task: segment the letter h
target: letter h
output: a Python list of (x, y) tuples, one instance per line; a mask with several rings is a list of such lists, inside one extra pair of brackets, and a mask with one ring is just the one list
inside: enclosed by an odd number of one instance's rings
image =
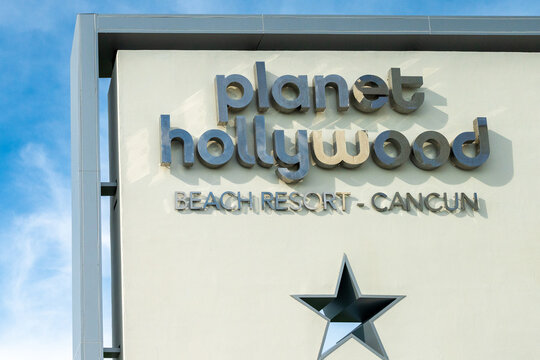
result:
[(192, 136), (186, 131), (182, 129), (170, 129), (170, 115), (166, 115), (161, 115), (161, 166), (170, 167), (171, 161), (171, 145), (172, 141), (178, 141), (182, 142), (184, 155), (183, 158), (183, 167), (191, 167), (194, 163), (194, 145)]

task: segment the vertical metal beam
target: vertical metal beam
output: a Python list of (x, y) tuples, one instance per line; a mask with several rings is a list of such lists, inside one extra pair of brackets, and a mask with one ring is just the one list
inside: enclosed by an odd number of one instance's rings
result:
[(117, 71), (115, 66), (110, 83), (108, 97), (109, 130), (108, 134), (109, 138), (109, 178), (117, 185), (115, 195), (110, 197), (110, 243), (111, 265), (111, 283), (112, 347), (119, 351), (114, 354), (116, 358), (123, 359), (121, 351), (123, 340), (122, 307), (122, 282), (121, 257), (120, 210), (120, 206), (117, 206), (120, 193), (119, 188), (118, 129), (118, 116)]
[(98, 63), (96, 21), (96, 14), (80, 14), (77, 18), (71, 57), (71, 108), (72, 198), (72, 236), (73, 302), (72, 306), (73, 316), (73, 360), (103, 360), (102, 313), (102, 273), (101, 258), (100, 187), (99, 140)]

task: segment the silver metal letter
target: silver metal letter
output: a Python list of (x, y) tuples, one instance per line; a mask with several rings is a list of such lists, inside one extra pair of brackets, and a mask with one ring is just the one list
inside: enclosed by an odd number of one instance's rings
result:
[(366, 113), (376, 112), (388, 102), (388, 96), (389, 92), (388, 87), (382, 78), (372, 75), (364, 75), (357, 79), (352, 87), (351, 96), (351, 102), (354, 107), (360, 111)]
[(346, 81), (339, 75), (332, 74), (324, 77), (320, 75), (314, 76), (313, 80), (315, 103), (315, 112), (321, 112), (326, 110), (326, 101), (325, 90), (327, 86), (334, 88), (336, 92), (337, 100), (337, 111), (347, 111), (349, 107), (348, 87)]
[(253, 197), (250, 190), (247, 198), (243, 198), (240, 194), (240, 190), (238, 193), (238, 210), (242, 210), (242, 204), (244, 203), (248, 203), (249, 205), (249, 209), (252, 210), (253, 210)]
[[(229, 135), (223, 131), (216, 129), (211, 129), (202, 134), (197, 143), (197, 153), (200, 161), (206, 166), (210, 168), (217, 168), (222, 166), (230, 160), (234, 151), (234, 145)], [(208, 149), (208, 144), (210, 141), (214, 141), (221, 145), (222, 153), (218, 156), (211, 155)]]
[[(228, 110), (235, 111), (239, 111), (244, 109), (251, 103), (253, 96), (253, 88), (251, 82), (243, 76), (238, 74), (233, 74), (228, 76), (220, 75), (216, 75), (216, 85), (218, 113), (218, 125), (226, 125), (228, 121)], [(230, 85), (238, 88), (241, 91), (242, 95), (239, 99), (233, 99), (228, 96), (227, 89)]]
[(183, 192), (175, 192), (175, 209), (179, 211), (187, 209), (188, 205), (188, 203), (185, 197), (185, 193)]
[(192, 210), (203, 210), (203, 207), (200, 207), (194, 205), (200, 203), (202, 199), (198, 197), (202, 194), (199, 191), (193, 192), (194, 191), (190, 192), (189, 203), (189, 209)]
[(331, 208), (335, 210), (337, 210), (337, 209), (334, 203), (335, 195), (332, 193), (323, 192), (322, 199), (323, 197), (323, 206), (325, 211), (327, 208), (327, 204), (330, 205)]
[(455, 193), (454, 200), (454, 205), (452, 208), (449, 204), (449, 200), (446, 191), (443, 195), (444, 205), (445, 209), (451, 212), (456, 211), (459, 206), (459, 200), (458, 193)]
[(430, 205), (430, 201), (433, 197), (434, 198), (440, 199), (440, 194), (436, 193), (431, 193), (427, 195), (424, 200), (424, 204), (427, 209), (432, 212), (439, 212), (443, 207), (442, 205), (436, 208), (435, 208)]
[[(415, 140), (412, 145), (412, 151), (410, 157), (414, 165), (423, 170), (434, 170), (445, 164), (450, 154), (450, 146), (446, 138), (438, 132), (434, 131), (427, 131), (420, 134)], [(436, 157), (432, 159), (426, 156), (424, 152), (424, 143), (431, 143), (435, 148), (437, 153)]]
[(275, 195), (275, 210), (278, 211), (287, 211), (288, 209), (287, 204), (286, 206), (287, 200), (286, 195), (288, 194), (285, 192), (276, 192)]
[(420, 210), (418, 211), (423, 211), (423, 197), (421, 193), (417, 196), (419, 196), (417, 201), (410, 193), (406, 193), (406, 200), (405, 198), (407, 208), (410, 209), (410, 205), (411, 201), (412, 203), (416, 209)]
[[(311, 211), (315, 211), (319, 209), (321, 206), (322, 202), (322, 198), (320, 194), (312, 192), (305, 194), (303, 198), (303, 203), (305, 208)], [(314, 195), (316, 196), (318, 200), (317, 205), (313, 206), (309, 205), (309, 197), (310, 195)]]
[[(280, 166), (276, 170), (276, 175), (283, 181), (287, 183), (294, 183), (302, 180), (307, 174), (309, 170), (310, 164), (307, 134), (307, 130), (298, 130), (296, 133), (296, 154), (291, 156), (285, 150), (284, 130), (276, 130), (273, 132), (274, 152), (275, 158)], [(297, 170), (291, 170), (292, 167), (297, 167)]]
[(270, 106), (269, 101), (269, 95), (267, 85), (266, 73), (265, 66), (265, 62), (255, 62), (255, 79), (257, 99), (257, 108), (259, 112), (266, 112)]
[(248, 198), (242, 198), (240, 193), (239, 191), (237, 196), (238, 200), (238, 209), (241, 210), (242, 208), (242, 204), (244, 203), (248, 203), (249, 205), (249, 209), (252, 210), (253, 208), (253, 201), (252, 192), (249, 192), (248, 194)]
[(465, 210), (466, 209), (465, 204), (466, 204), (474, 210), (472, 211), (479, 211), (479, 206), (477, 193), (473, 194), (474, 201), (469, 198), (465, 193), (461, 193), (461, 210)]
[(298, 198), (298, 197), (302, 198), (302, 195), (297, 192), (291, 192), (289, 195), (289, 199), (292, 203), (296, 205), (297, 206), (289, 206), (290, 209), (294, 211), (298, 211), (301, 210), (302, 200), (297, 200), (293, 199), (293, 197)]
[(172, 141), (180, 141), (183, 145), (183, 167), (191, 167), (194, 163), (194, 145), (192, 136), (186, 131), (182, 129), (170, 129), (170, 115), (161, 115), (161, 165), (163, 166), (170, 167), (171, 161), (171, 145)]
[(266, 206), (270, 207), (270, 209), (275, 210), (275, 207), (273, 203), (274, 199), (273, 194), (270, 192), (261, 192), (261, 200), (262, 210), (265, 210)]
[(250, 168), (255, 165), (255, 157), (248, 152), (247, 135), (246, 125), (246, 121), (245, 117), (241, 116), (236, 116), (235, 121), (237, 142), (236, 147), (236, 153), (238, 161), (243, 167)]
[(263, 115), (258, 115), (254, 117), (254, 122), (255, 146), (255, 150), (256, 160), (259, 166), (267, 168), (271, 167), (274, 163), (274, 159), (267, 150), (267, 146), (265, 124), (265, 119)]
[(342, 205), (342, 211), (346, 211), (347, 209), (346, 197), (350, 196), (352, 194), (349, 192), (336, 192), (336, 195), (340, 197), (341, 197)]
[(371, 203), (375, 210), (379, 212), (383, 212), (388, 211), (388, 207), (382, 207), (384, 208), (379, 207), (376, 203), (376, 199), (379, 197), (384, 197), (382, 198), (388, 199), (388, 197), (385, 193), (379, 192), (373, 195), (371, 199)]
[(396, 207), (400, 207), (404, 210), (409, 211), (409, 207), (408, 207), (406, 202), (403, 199), (399, 192), (396, 192), (391, 202), (391, 204), (389, 208), (389, 210), (392, 210)]
[(203, 209), (206, 210), (208, 206), (212, 206), (216, 207), (217, 210), (221, 210), (220, 205), (218, 200), (213, 193), (214, 192), (209, 192), (209, 193), (204, 204)]
[[(297, 77), (290, 75), (285, 75), (278, 78), (274, 83), (271, 90), (271, 95), (274, 106), (279, 112), (288, 113), (298, 110), (302, 112), (308, 111), (310, 107), (308, 83), (306, 75), (301, 75)], [(292, 88), (297, 93), (297, 97), (293, 100), (288, 100), (283, 96), (282, 91), (285, 87)]]
[(234, 192), (230, 191), (224, 191), (220, 197), (220, 204), (222, 208), (228, 211), (236, 210), (231, 206), (228, 206), (225, 200), (224, 199), (226, 195), (229, 195), (231, 197), (235, 197), (235, 196)]
[(391, 68), (388, 73), (388, 81), (390, 88), (389, 95), (390, 93), (390, 105), (395, 111), (403, 114), (407, 114), (415, 111), (423, 104), (424, 98), (424, 93), (420, 92), (414, 93), (410, 101), (404, 99), (402, 90), (405, 88), (410, 89), (415, 89), (421, 87), (423, 83), (423, 79), (422, 76), (401, 76), (399, 68)]
[[(451, 144), (452, 151), (450, 157), (453, 164), (457, 167), (464, 170), (471, 170), (477, 168), (487, 161), (490, 154), (489, 137), (488, 133), (487, 120), (485, 117), (478, 117), (473, 121), (474, 132), (466, 132), (459, 134)], [(464, 154), (462, 146), (466, 144), (475, 144), (476, 150), (476, 156), (470, 157)]]
[[(387, 130), (378, 135), (372, 146), (372, 154), (374, 162), (380, 167), (386, 169), (394, 169), (406, 162), (409, 157), (410, 151), (410, 146), (406, 137), (398, 131), (391, 130)], [(395, 158), (387, 154), (384, 148), (386, 142), (390, 143), (395, 147), (398, 154)]]

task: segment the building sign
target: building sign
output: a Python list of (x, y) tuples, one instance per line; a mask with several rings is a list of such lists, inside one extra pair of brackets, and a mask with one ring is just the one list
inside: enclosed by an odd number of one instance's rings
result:
[[(264, 115), (255, 115), (252, 125), (253, 137), (248, 141), (246, 117), (238, 116), (234, 119), (236, 142), (224, 131), (217, 129), (206, 130), (199, 138), (196, 146), (192, 135), (184, 129), (171, 128), (169, 114), (160, 116), (161, 137), (161, 165), (171, 167), (171, 142), (179, 142), (183, 147), (182, 163), (185, 168), (193, 167), (196, 154), (201, 163), (209, 168), (218, 168), (227, 164), (235, 154), (239, 164), (248, 169), (257, 164), (266, 169), (276, 165), (276, 174), (284, 183), (295, 183), (303, 180), (309, 171), (311, 160), (319, 167), (329, 169), (339, 166), (349, 169), (357, 168), (368, 160), (371, 152), (375, 164), (384, 169), (390, 170), (398, 168), (409, 159), (417, 168), (428, 171), (438, 169), (450, 159), (455, 166), (463, 170), (473, 170), (482, 165), (489, 157), (489, 138), (486, 117), (478, 117), (473, 121), (474, 132), (460, 133), (450, 144), (443, 134), (429, 130), (418, 135), (411, 145), (403, 134), (394, 130), (387, 130), (378, 135), (371, 144), (366, 131), (360, 130), (355, 133), (355, 154), (348, 153), (344, 130), (333, 130), (333, 150), (330, 156), (325, 151), (321, 130), (312, 131), (308, 136), (307, 130), (297, 130), (296, 135), (295, 155), (290, 155), (285, 148), (284, 130), (274, 130), (271, 135), (273, 146), (272, 150), (267, 149), (267, 137)], [(254, 65), (255, 81), (260, 86), (255, 90), (250, 80), (239, 74), (217, 75), (215, 80), (216, 86), (218, 125), (229, 125), (229, 111), (239, 112), (252, 103), (256, 93), (256, 106), (259, 113), (265, 113), (271, 106), (281, 113), (308, 112), (312, 107), (316, 113), (324, 112), (326, 108), (326, 88), (333, 88), (336, 96), (337, 111), (344, 112), (349, 109), (349, 97), (354, 108), (365, 114), (378, 112), (387, 102), (396, 113), (409, 114), (417, 110), (424, 103), (424, 92), (415, 92), (407, 100), (403, 93), (408, 89), (417, 89), (423, 85), (422, 76), (402, 76), (400, 68), (391, 68), (388, 72), (388, 85), (379, 76), (365, 75), (359, 77), (350, 91), (344, 77), (334, 74), (313, 76), (313, 98), (305, 75), (283, 75), (277, 78), (269, 88), (265, 62), (259, 61)], [(306, 209), (311, 211), (332, 209), (337, 210), (336, 200), (340, 200), (342, 212), (348, 210), (347, 198), (350, 192), (297, 193), (299, 192), (265, 192), (260, 195), (260, 208), (281, 211)], [(381, 213), (398, 207), (409, 212), (412, 204), (422, 213), (424, 207), (431, 212), (464, 210), (467, 203), (477, 212), (479, 207), (476, 192), (473, 201), (463, 193), (455, 193), (452, 204), (445, 192), (442, 197), (444, 205), (431, 206), (430, 199), (441, 199), (440, 193), (430, 193), (425, 197), (420, 193), (417, 198), (408, 193), (404, 197), (396, 192), (389, 207), (376, 205), (376, 198), (389, 199), (385, 193), (377, 192), (371, 198), (372, 207)], [(216, 195), (211, 191), (201, 199), (198, 191), (188, 193), (175, 192), (175, 210), (205, 210), (212, 208), (228, 211), (242, 210), (243, 204), (249, 204), (249, 209), (253, 210), (253, 196), (251, 191), (246, 198), (239, 192), (228, 191)], [(218, 143), (221, 151), (213, 155), (209, 150), (209, 143)], [(474, 156), (466, 155), (463, 147), (468, 144), (474, 144)], [(433, 157), (426, 156), (425, 145), (433, 145), (435, 153)], [(385, 148), (389, 143), (397, 150), (394, 156), (388, 154)], [(288, 98), (282, 93), (288, 88), (295, 93)], [(250, 154), (248, 144), (251, 139), (254, 152)], [(309, 201), (310, 196), (315, 198), (314, 204)], [(358, 207), (363, 207), (365, 203), (357, 202)], [(226, 197), (234, 198), (227, 204)]]
[[(520, 300), (537, 295), (538, 237), (535, 218), (539, 205), (529, 197), (540, 173), (536, 142), (540, 135), (534, 103), (540, 76), (540, 57), (533, 53), (301, 51), (124, 51), (117, 52), (109, 94), (111, 179), (119, 184), (113, 208), (121, 252), (122, 359), (379, 359), (507, 359), (509, 354), (493, 344), (509, 344), (518, 348), (537, 342), (534, 333), (540, 318), (507, 294), (520, 294)], [(519, 84), (519, 95), (508, 92), (509, 84)]]
[[(461, 133), (452, 142), (451, 147), (445, 136), (435, 131), (426, 131), (417, 136), (412, 145), (403, 134), (394, 130), (386, 130), (376, 137), (370, 147), (367, 132), (356, 131), (356, 150), (354, 154), (348, 153), (344, 130), (335, 130), (333, 134), (333, 154), (326, 155), (321, 130), (310, 132), (308, 145), (308, 134), (306, 130), (297, 130), (296, 135), (296, 153), (290, 156), (285, 150), (284, 130), (272, 131), (273, 149), (270, 153), (267, 149), (267, 137), (264, 116), (256, 115), (252, 123), (253, 130), (254, 154), (249, 153), (245, 116), (237, 116), (235, 120), (236, 148), (230, 136), (222, 130), (208, 130), (201, 135), (195, 148), (192, 135), (184, 129), (170, 129), (170, 115), (161, 115), (161, 164), (169, 167), (171, 163), (171, 141), (180, 141), (183, 145), (183, 166), (190, 167), (194, 164), (195, 151), (201, 163), (210, 168), (218, 168), (229, 162), (235, 152), (240, 166), (250, 168), (257, 164), (268, 169), (277, 162), (276, 174), (285, 183), (294, 183), (300, 181), (308, 174), (310, 165), (310, 148), (313, 160), (319, 167), (329, 169), (340, 165), (345, 168), (357, 168), (367, 160), (371, 152), (374, 162), (383, 169), (395, 169), (402, 165), (410, 158), (413, 164), (423, 170), (434, 170), (445, 164), (451, 155), (454, 166), (466, 170), (472, 170), (483, 164), (489, 157), (489, 138), (486, 117), (476, 118), (473, 123), (474, 131)], [(375, 113), (388, 102), (396, 113), (408, 114), (417, 110), (424, 103), (424, 93), (414, 93), (408, 100), (404, 98), (404, 90), (419, 88), (423, 83), (422, 76), (402, 76), (399, 68), (391, 68), (388, 72), (388, 86), (380, 77), (373, 75), (363, 75), (356, 80), (350, 92), (344, 78), (335, 74), (313, 76), (313, 100), (310, 96), (307, 76), (284, 75), (277, 78), (269, 91), (267, 87), (267, 77), (264, 62), (256, 62), (255, 67), (256, 82), (262, 87), (257, 89), (257, 112), (266, 112), (272, 102), (274, 108), (281, 113), (308, 112), (313, 102), (315, 112), (324, 112), (326, 108), (326, 87), (332, 87), (336, 93), (337, 111), (344, 112), (349, 109), (349, 95), (354, 108), (363, 113)], [(216, 81), (218, 125), (227, 125), (229, 121), (228, 110), (235, 111), (244, 110), (254, 99), (253, 85), (246, 77), (237, 74), (227, 76), (217, 75)], [(221, 153), (215, 156), (208, 151), (208, 142), (217, 142), (221, 147)], [(426, 143), (435, 147), (436, 155), (432, 158), (428, 157), (423, 149)], [(462, 148), (467, 144), (475, 144), (475, 156), (467, 156)], [(392, 144), (397, 152), (394, 157), (385, 152), (386, 144)], [(233, 99), (226, 91), (231, 88), (235, 89), (242, 95)], [(296, 93), (288, 99), (282, 94), (287, 87)]]

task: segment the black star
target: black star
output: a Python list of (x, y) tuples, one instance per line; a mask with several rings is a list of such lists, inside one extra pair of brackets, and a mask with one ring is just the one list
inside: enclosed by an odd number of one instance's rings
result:
[(322, 295), (296, 295), (292, 296), (328, 321), (318, 358), (318, 360), (323, 359), (349, 339), (354, 338), (382, 359), (388, 359), (373, 322), (391, 307), (401, 300), (405, 296), (384, 296), (362, 295), (359, 289), (346, 256), (344, 256), (338, 281), (338, 285), (334, 296)]

